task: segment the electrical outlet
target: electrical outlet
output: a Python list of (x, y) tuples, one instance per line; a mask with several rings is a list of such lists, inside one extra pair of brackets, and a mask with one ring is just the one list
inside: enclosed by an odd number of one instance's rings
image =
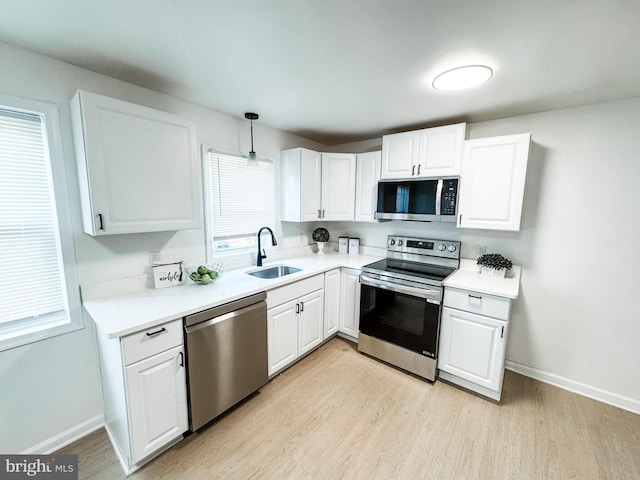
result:
[(149, 263), (150, 265), (161, 260), (160, 250), (156, 250), (152, 251), (149, 251)]
[(487, 247), (483, 245), (476, 245), (476, 256), (479, 257), (486, 254), (487, 250)]

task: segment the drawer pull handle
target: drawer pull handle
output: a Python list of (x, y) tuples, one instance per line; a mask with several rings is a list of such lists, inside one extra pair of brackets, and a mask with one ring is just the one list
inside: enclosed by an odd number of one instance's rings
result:
[(302, 302), (300, 302), (300, 312), (304, 312), (304, 303)]
[(300, 312), (300, 304), (298, 303), (296, 303), (296, 313), (299, 314)]
[(180, 367), (184, 367), (184, 356), (183, 352), (179, 352), (180, 360)]
[(482, 298), (481, 296), (471, 295), (469, 293), (468, 297), (471, 298), (479, 300), (483, 299)]
[(152, 337), (160, 334), (167, 331), (165, 327), (161, 328), (161, 329), (154, 332), (148, 332), (145, 334), (149, 337)]

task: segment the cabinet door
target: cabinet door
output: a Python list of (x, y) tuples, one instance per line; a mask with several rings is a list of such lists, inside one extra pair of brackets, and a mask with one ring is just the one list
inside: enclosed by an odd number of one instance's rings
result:
[(179, 437), (188, 429), (188, 419), (186, 395), (186, 381), (183, 346), (179, 346), (126, 367), (126, 375), (128, 406), (130, 421), (132, 463), (135, 463)]
[(340, 319), (341, 276), (340, 269), (335, 269), (325, 273), (324, 290), (324, 301), (325, 305), (324, 312), (324, 340), (337, 333)]
[(465, 142), (463, 164), (460, 186), (460, 201), (458, 221), (458, 227), (496, 230), (519, 231), (520, 225), (531, 134), (522, 134), (470, 140)]
[(409, 178), (416, 175), (416, 169), (415, 165), (418, 155), (419, 133), (416, 131), (413, 131), (383, 136), (381, 171), (381, 179)]
[(354, 338), (358, 338), (359, 326), (360, 300), (360, 285), (359, 281), (360, 271), (352, 269), (342, 269), (341, 274), (341, 299), (340, 324), (339, 331)]
[(322, 179), (321, 154), (317, 152), (305, 149), (301, 149), (301, 162), (300, 195), (301, 215), (300, 222), (319, 220), (319, 214), (322, 208), (321, 201), (321, 183)]
[(351, 154), (322, 153), (322, 217), (324, 220), (341, 221), (354, 221), (355, 197), (356, 156)]
[(268, 361), (269, 365), (268, 374), (272, 375), (294, 361), (298, 356), (298, 315), (296, 311), (298, 300), (294, 300), (276, 307), (269, 309), (267, 313), (268, 337)]
[(303, 296), (299, 299), (298, 334), (299, 356), (311, 350), (323, 341), (323, 325), (324, 297), (323, 290), (319, 290)]
[(84, 231), (91, 235), (119, 234), (200, 228), (200, 207), (199, 168), (194, 125), (172, 114), (85, 92), (78, 92), (71, 102), (72, 117), (82, 205)]
[(460, 175), (461, 160), (466, 128), (466, 123), (430, 128), (419, 131), (419, 143), (416, 175), (426, 177), (456, 175)]
[(508, 322), (445, 307), (442, 311), (441, 332), (438, 365), (439, 369), (457, 376), (472, 383), (497, 392), (501, 392), (503, 376)]
[(356, 190), (355, 213), (354, 221), (358, 222), (376, 222), (374, 215), (377, 207), (377, 184), (380, 178), (381, 152), (377, 151), (357, 155), (356, 162)]

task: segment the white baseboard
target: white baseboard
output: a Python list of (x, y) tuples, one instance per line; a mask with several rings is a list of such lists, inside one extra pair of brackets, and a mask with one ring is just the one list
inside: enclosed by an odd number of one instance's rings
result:
[(20, 454), (39, 454), (48, 455), (86, 436), (104, 426), (104, 415), (99, 414), (48, 439), (36, 445), (25, 450)]
[(578, 394), (640, 415), (640, 401), (582, 383), (554, 374), (523, 365), (510, 361), (506, 361), (505, 368), (512, 371), (534, 379)]

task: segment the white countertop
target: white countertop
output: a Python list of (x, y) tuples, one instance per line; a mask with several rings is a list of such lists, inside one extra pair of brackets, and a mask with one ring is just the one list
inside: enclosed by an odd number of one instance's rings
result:
[(500, 278), (492, 277), (480, 274), (475, 260), (462, 259), (458, 270), (445, 280), (444, 286), (463, 289), (481, 293), (514, 299), (518, 298), (520, 284), (521, 266), (514, 265), (511, 271), (508, 271), (505, 278)]
[(134, 293), (84, 301), (84, 308), (98, 326), (110, 338), (116, 338), (142, 330), (253, 294), (265, 291), (340, 267), (358, 268), (383, 258), (376, 256), (329, 253), (323, 255), (312, 254), (265, 263), (263, 267), (284, 264), (301, 269), (301, 271), (275, 279), (260, 279), (244, 273), (259, 267), (253, 266), (225, 272), (214, 284), (198, 285), (188, 280), (184, 285), (160, 289), (144, 289)]

